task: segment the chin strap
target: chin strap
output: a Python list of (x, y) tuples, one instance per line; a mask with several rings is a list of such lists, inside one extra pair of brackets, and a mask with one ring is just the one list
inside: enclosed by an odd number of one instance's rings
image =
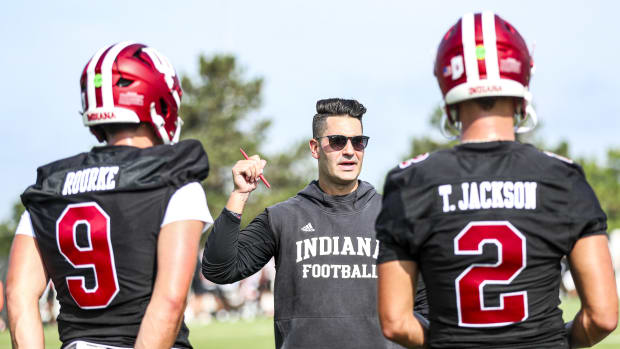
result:
[(181, 129), (184, 122), (183, 121), (180, 116), (177, 116), (177, 119), (175, 123), (176, 125), (176, 129), (174, 134), (173, 139), (171, 143), (174, 144), (178, 143), (179, 139), (180, 139)]
[(452, 141), (453, 140), (457, 140), (459, 137), (459, 135), (454, 133), (456, 132), (460, 133), (460, 130), (456, 128), (453, 124), (449, 122), (447, 115), (444, 113), (442, 115), (440, 127), (440, 131), (444, 137)]
[(520, 107), (515, 114), (515, 118), (517, 121), (515, 127), (515, 133), (520, 134), (530, 132), (535, 129), (538, 123), (537, 115), (531, 103), (532, 99), (532, 94), (527, 89), (524, 94), (524, 103), (525, 109), (522, 113)]
[(440, 131), (443, 136), (451, 141), (456, 140), (460, 138), (461, 124), (459, 121), (452, 123), (449, 118), (447, 113), (451, 113), (451, 120), (458, 120), (456, 110), (450, 106), (444, 105), (442, 109), (443, 111), (440, 122)]
[(165, 121), (163, 117), (156, 112), (155, 102), (152, 102), (150, 106), (150, 114), (152, 122), (158, 134), (162, 140), (164, 144), (170, 144), (170, 139), (165, 129)]

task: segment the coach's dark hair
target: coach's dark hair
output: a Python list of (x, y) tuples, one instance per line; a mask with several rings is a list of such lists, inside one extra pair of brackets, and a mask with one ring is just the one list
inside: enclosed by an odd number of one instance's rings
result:
[(317, 101), (316, 106), (316, 110), (317, 114), (314, 114), (312, 126), (314, 139), (315, 138), (320, 136), (324, 130), (327, 117), (334, 116), (349, 116), (357, 119), (361, 122), (366, 109), (362, 104), (355, 100), (335, 98), (330, 98)]

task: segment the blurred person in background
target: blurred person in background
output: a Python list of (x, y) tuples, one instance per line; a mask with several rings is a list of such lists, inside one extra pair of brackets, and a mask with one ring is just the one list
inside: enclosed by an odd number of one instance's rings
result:
[[(0, 311), (2, 311), (4, 304), (4, 300), (5, 299), (3, 283), (0, 279)], [(6, 323), (5, 323), (3, 318), (1, 316), (0, 318), (0, 332), (2, 332), (6, 330)]]

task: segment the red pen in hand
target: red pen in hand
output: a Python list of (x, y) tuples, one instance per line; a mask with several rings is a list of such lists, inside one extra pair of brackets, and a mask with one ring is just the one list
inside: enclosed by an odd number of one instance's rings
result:
[[(272, 187), (270, 185), (263, 175), (261, 174), (259, 177), (264, 184), (268, 188)], [(246, 154), (242, 148), (240, 148), (240, 151), (246, 160), (249, 160), (249, 158), (247, 154)]]

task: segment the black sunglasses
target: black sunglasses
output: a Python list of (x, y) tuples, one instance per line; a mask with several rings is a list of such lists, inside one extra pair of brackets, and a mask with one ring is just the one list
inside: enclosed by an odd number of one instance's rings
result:
[(337, 151), (342, 150), (346, 145), (349, 139), (353, 147), (357, 151), (361, 151), (365, 149), (368, 143), (369, 137), (367, 136), (357, 136), (349, 137), (342, 135), (329, 135), (327, 136), (317, 137), (314, 139), (318, 140), (321, 138), (328, 138), (329, 143), (330, 147)]

